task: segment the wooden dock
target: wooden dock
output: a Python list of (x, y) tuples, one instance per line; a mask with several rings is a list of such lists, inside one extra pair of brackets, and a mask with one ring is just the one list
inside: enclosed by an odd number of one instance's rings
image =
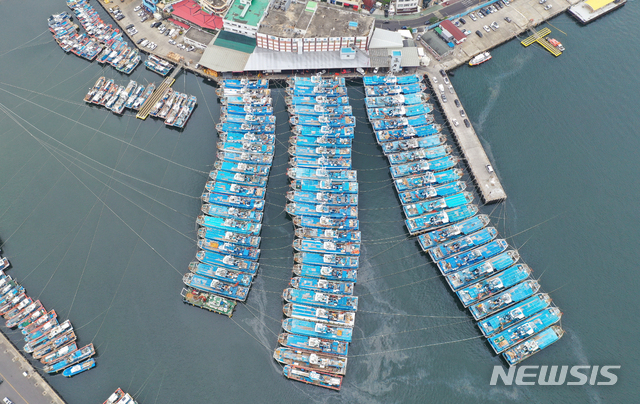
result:
[(537, 32), (535, 29), (531, 28), (533, 34), (520, 42), (524, 47), (527, 47), (534, 43), (537, 43), (556, 57), (561, 56), (562, 52), (553, 46), (546, 40), (543, 38), (551, 33), (551, 30), (546, 27)]
[(139, 119), (145, 120), (148, 116), (150, 111), (161, 98), (167, 89), (171, 87), (174, 82), (177, 75), (183, 68), (183, 64), (181, 63), (175, 67), (172, 73), (167, 77), (163, 81), (154, 91), (140, 108), (136, 116)]
[[(507, 196), (474, 129), (471, 125), (467, 128), (464, 123), (464, 119), (469, 119), (460, 115), (460, 110), (464, 110), (462, 104), (459, 108), (455, 106), (454, 100), (459, 98), (452, 86), (445, 85), (445, 94), (448, 102), (443, 102), (438, 89), (438, 84), (442, 84), (442, 77), (439, 72), (442, 66), (436, 65), (422, 68), (418, 71), (427, 74), (429, 84), (434, 90), (434, 96), (439, 101), (443, 115), (448, 119), (454, 138), (460, 149), (469, 169), (470, 174), (476, 184), (480, 196), (485, 204), (495, 203), (505, 200)], [(458, 126), (453, 125), (453, 118), (459, 122)], [(438, 79), (438, 83), (433, 82), (434, 77)]]

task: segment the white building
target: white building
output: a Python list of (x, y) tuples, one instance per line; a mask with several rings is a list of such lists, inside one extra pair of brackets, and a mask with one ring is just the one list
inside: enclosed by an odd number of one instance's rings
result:
[(398, 14), (403, 14), (417, 12), (419, 4), (418, 0), (395, 0), (395, 12)]
[(224, 30), (250, 37), (255, 38), (260, 23), (265, 16), (265, 12), (269, 4), (269, 0), (234, 0), (223, 20), (223, 24)]

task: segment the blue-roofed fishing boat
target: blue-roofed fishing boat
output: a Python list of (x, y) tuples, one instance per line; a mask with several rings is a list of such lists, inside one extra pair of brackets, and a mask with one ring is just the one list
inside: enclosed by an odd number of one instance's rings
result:
[(441, 134), (434, 134), (429, 136), (413, 138), (382, 143), (381, 146), (385, 155), (417, 149), (424, 149), (441, 145), (446, 141), (446, 136)]
[(352, 144), (352, 138), (345, 137), (345, 138), (325, 136), (312, 136), (296, 135), (290, 137), (289, 140), (290, 143), (297, 146), (303, 146), (316, 147), (321, 146), (326, 147), (351, 148)]
[(21, 333), (24, 335), (28, 335), (37, 330), (48, 322), (52, 320), (57, 320), (57, 314), (55, 310), (52, 310), (47, 313), (43, 314), (35, 320), (25, 326), (23, 323), (19, 324), (19, 327), (22, 326)]
[(263, 213), (258, 211), (243, 209), (239, 208), (220, 205), (212, 204), (203, 204), (201, 207), (201, 211), (207, 215), (212, 216), (217, 216), (227, 218), (240, 219), (250, 221), (256, 223), (261, 223), (263, 215)]
[(275, 349), (273, 356), (275, 360), (281, 363), (291, 365), (300, 365), (311, 370), (320, 370), (334, 374), (340, 375), (344, 375), (346, 371), (347, 358), (346, 358), (319, 353), (315, 353), (294, 349), (280, 347)]
[(395, 117), (384, 119), (376, 119), (370, 121), (372, 125), (374, 130), (386, 130), (397, 129), (406, 127), (410, 126), (409, 119), (406, 117), (402, 116), (400, 117)]
[(58, 336), (37, 347), (35, 350), (31, 349), (32, 355), (34, 359), (41, 359), (45, 355), (51, 352), (56, 350), (65, 345), (76, 340), (76, 336), (72, 329), (68, 331), (64, 332)]
[(443, 274), (445, 274), (462, 269), (485, 260), (498, 254), (506, 250), (508, 246), (507, 242), (503, 239), (498, 239), (475, 249), (438, 261), (437, 264)]
[(343, 193), (356, 194), (358, 191), (358, 183), (350, 181), (330, 180), (294, 180), (289, 184), (295, 191), (316, 192)]
[(292, 287), (303, 290), (312, 290), (327, 293), (331, 293), (347, 295), (353, 295), (354, 282), (331, 281), (326, 279), (311, 278), (297, 277), (293, 277), (290, 282)]
[(472, 314), (477, 321), (487, 316), (492, 315), (503, 309), (530, 297), (538, 291), (540, 287), (539, 283), (534, 280), (527, 280), (517, 285), (498, 295), (471, 306), (469, 308)]
[(332, 87), (336, 85), (345, 86), (345, 81), (344, 77), (331, 77), (327, 79), (323, 79), (321, 75), (317, 74), (309, 77), (291, 77), (287, 78), (287, 83), (292, 86), (311, 86), (311, 87), (320, 85), (323, 86), (328, 86)]
[(246, 152), (229, 152), (221, 151), (217, 153), (218, 160), (228, 161), (237, 163), (256, 164), (267, 165), (271, 166), (273, 159), (273, 154), (256, 153)]
[(125, 107), (131, 109), (133, 106), (136, 100), (141, 97), (144, 91), (145, 87), (146, 86), (140, 85), (138, 85), (135, 91), (130, 96), (127, 100), (125, 104)]
[(493, 227), (488, 227), (466, 236), (431, 248), (427, 250), (433, 261), (437, 261), (461, 253), (492, 241), (498, 234), (497, 230)]
[(200, 291), (189, 287), (182, 289), (180, 294), (183, 298), (183, 302), (203, 309), (231, 317), (237, 304), (236, 302), (208, 292)]
[(295, 105), (304, 104), (311, 105), (316, 104), (330, 106), (340, 106), (349, 105), (349, 100), (348, 96), (333, 97), (319, 96), (290, 96), (285, 96), (285, 101), (287, 105)]
[(9, 267), (10, 265), (10, 264), (9, 260), (5, 257), (1, 257), (0, 260), (0, 270), (3, 270)]
[(23, 288), (19, 293), (16, 287), (15, 292), (11, 291), (7, 293), (7, 294), (3, 300), (3, 304), (0, 308), (0, 314), (4, 314), (27, 297), (25, 293)]
[(326, 354), (331, 355), (347, 356), (348, 352), (348, 342), (340, 341), (298, 335), (286, 333), (281, 333), (278, 338), (278, 341), (282, 346), (293, 349)]
[(255, 186), (260, 187), (266, 187), (267, 181), (267, 177), (256, 175), (249, 175), (240, 173), (236, 173), (225, 171), (214, 170), (209, 173), (210, 178), (216, 181), (221, 181), (231, 183), (235, 183), (243, 185)]
[(491, 219), (486, 215), (479, 215), (461, 222), (436, 230), (418, 236), (418, 240), (422, 249), (425, 251), (439, 244), (454, 240), (461, 237), (471, 234), (483, 228), (489, 224)]
[(345, 218), (339, 219), (331, 218), (323, 216), (319, 217), (309, 217), (300, 216), (292, 218), (294, 225), (301, 227), (307, 227), (319, 229), (351, 230), (358, 230), (359, 224), (357, 219), (351, 219)]
[(391, 154), (387, 156), (391, 165), (397, 165), (415, 162), (421, 160), (431, 160), (444, 157), (452, 153), (452, 147), (448, 145), (441, 145), (439, 146), (431, 147)]
[(216, 124), (216, 130), (223, 133), (223, 134), (231, 132), (252, 132), (261, 134), (266, 133), (272, 134), (275, 133), (275, 125), (271, 124), (266, 125), (258, 124), (243, 123), (225, 122), (220, 122)]
[(353, 170), (332, 171), (320, 168), (321, 169), (313, 169), (296, 167), (292, 167), (287, 170), (288, 177), (292, 179), (305, 180), (324, 180), (347, 181), (357, 181), (357, 171)]
[(328, 373), (318, 372), (300, 367), (290, 365), (286, 365), (283, 369), (283, 375), (289, 379), (321, 387), (332, 389), (338, 391), (341, 389), (342, 377), (329, 374)]
[(260, 125), (275, 124), (277, 118), (273, 115), (250, 115), (252, 114), (242, 115), (231, 114), (229, 115), (222, 115), (220, 118), (220, 122), (226, 123), (237, 123), (241, 124), (246, 123), (252, 125)]
[(433, 123), (432, 124), (416, 127), (411, 126), (399, 129), (379, 130), (375, 131), (377, 142), (381, 145), (387, 142), (406, 140), (413, 138), (418, 138), (430, 136), (439, 133), (441, 129), (441, 125)]
[(289, 163), (292, 167), (309, 168), (313, 169), (318, 168), (323, 168), (327, 170), (347, 170), (351, 169), (351, 158), (342, 156), (341, 157), (311, 156), (295, 156), (290, 159)]
[(25, 298), (15, 305), (13, 306), (8, 310), (3, 312), (2, 314), (5, 320), (8, 319), (12, 318), (25, 308), (33, 303), (33, 299), (29, 297), (25, 297)]
[(275, 145), (275, 134), (260, 133), (246, 132), (228, 132), (224, 135), (219, 135), (220, 139), (226, 142), (255, 143), (271, 145)]
[(349, 311), (334, 310), (323, 308), (290, 303), (286, 303), (283, 308), (284, 314), (288, 317), (306, 321), (325, 323), (337, 326), (346, 327), (353, 327), (355, 322), (355, 312)]
[(320, 278), (342, 281), (351, 281), (356, 282), (357, 278), (357, 270), (355, 269), (336, 268), (328, 266), (318, 265), (295, 264), (293, 268), (293, 273), (300, 276)]
[(207, 192), (202, 194), (201, 199), (203, 202), (239, 208), (249, 209), (258, 211), (262, 211), (264, 208), (264, 200), (255, 198), (241, 197), (233, 195), (220, 194)]
[(46, 365), (47, 364), (52, 364), (57, 362), (62, 359), (67, 355), (77, 350), (78, 349), (77, 344), (74, 342), (63, 346), (54, 352), (46, 355), (41, 358), (41, 362)]
[(405, 224), (411, 235), (413, 235), (438, 228), (448, 224), (460, 221), (475, 215), (478, 211), (478, 206), (471, 204), (467, 204), (451, 209), (441, 211), (405, 220)]
[[(40, 320), (42, 325), (42, 323), (48, 321), (49, 314), (45, 308), (41, 306), (40, 308), (34, 311), (28, 316), (24, 318), (16, 324), (19, 330), (23, 330), (28, 327), (37, 324)], [(55, 313), (53, 310), (50, 312)]]
[(226, 88), (236, 88), (241, 89), (239, 88), (256, 89), (264, 89), (268, 88), (269, 84), (268, 80), (266, 79), (249, 80), (245, 78), (241, 79), (223, 79), (222, 86)]
[(258, 259), (260, 254), (260, 250), (254, 247), (243, 246), (227, 242), (223, 242), (202, 238), (197, 241), (198, 247), (205, 250), (212, 251), (227, 255), (232, 255), (240, 258), (254, 260), (254, 261)]
[(368, 97), (386, 96), (390, 95), (403, 94), (405, 95), (419, 93), (423, 91), (427, 87), (420, 83), (411, 83), (413, 84), (395, 85), (390, 85), (368, 86), (365, 87), (365, 96)]
[(414, 74), (413, 75), (397, 76), (393, 75), (381, 76), (374, 75), (370, 76), (363, 76), (363, 82), (365, 86), (390, 85), (396, 85), (418, 83), (422, 80), (422, 75)]
[(405, 216), (409, 218), (445, 209), (449, 209), (473, 202), (473, 194), (469, 192), (464, 192), (453, 195), (434, 199), (427, 202), (421, 202), (414, 204), (404, 205), (403, 208)]
[(338, 106), (327, 106), (315, 104), (297, 104), (299, 105), (290, 106), (288, 110), (290, 114), (295, 115), (310, 115), (315, 116), (328, 114), (347, 115), (352, 115), (352, 108), (350, 105)]
[(319, 323), (289, 318), (282, 320), (282, 328), (287, 332), (300, 335), (350, 342), (352, 337), (353, 329), (346, 327), (339, 327), (324, 323)]
[(8, 328), (13, 328), (25, 318), (35, 311), (37, 312), (43, 308), (43, 307), (40, 301), (37, 301), (32, 303), (25, 307), (16, 314), (11, 317), (7, 317), (6, 326)]
[(222, 229), (202, 227), (203, 228), (198, 229), (198, 236), (202, 238), (224, 242), (229, 242), (243, 246), (253, 247), (255, 248), (259, 247), (261, 239), (259, 236), (252, 236)]
[(307, 126), (299, 125), (292, 128), (292, 132), (297, 135), (306, 136), (314, 136), (318, 137), (323, 136), (329, 137), (344, 138), (354, 138), (354, 126), (337, 127), (333, 127), (325, 125), (319, 127), (313, 126)]
[(251, 97), (270, 96), (272, 91), (268, 88), (257, 88), (253, 89), (244, 87), (236, 88), (224, 87), (220, 87), (216, 89), (216, 94), (220, 97), (236, 96)]
[(365, 98), (365, 104), (367, 108), (373, 108), (393, 106), (404, 105), (412, 105), (421, 104), (429, 100), (431, 98), (427, 94), (421, 93), (414, 93), (416, 94), (386, 96), (368, 97)]
[(287, 191), (286, 198), (290, 201), (299, 203), (322, 204), (332, 206), (358, 206), (358, 195), (356, 194), (329, 193), (323, 192)]
[(309, 87), (311, 86), (289, 87), (285, 88), (285, 93), (290, 96), (299, 97), (315, 97), (319, 96), (330, 97), (337, 97), (346, 96), (347, 94), (346, 88), (336, 85), (332, 87), (320, 86)]
[(263, 106), (255, 106), (247, 105), (233, 104), (231, 105), (221, 107), (221, 114), (226, 114), (245, 115), (249, 114), (254, 115), (273, 115), (273, 107), (269, 105)]
[(313, 204), (299, 203), (296, 202), (292, 203), (288, 203), (284, 209), (292, 216), (324, 216), (334, 218), (342, 218), (344, 217), (357, 219), (358, 215), (358, 211), (357, 206), (337, 206), (325, 205), (320, 203)]
[(514, 325), (550, 306), (551, 302), (551, 298), (547, 294), (541, 293), (533, 296), (507, 310), (504, 310), (479, 322), (478, 325), (481, 331), (487, 338), (494, 334)]
[(293, 248), (297, 251), (304, 252), (327, 253), (343, 255), (356, 256), (360, 256), (360, 244), (351, 242), (343, 243), (325, 240), (303, 238), (293, 240)]
[(150, 83), (147, 87), (146, 91), (139, 97), (135, 100), (131, 108), (137, 111), (146, 101), (155, 90), (155, 85), (154, 83)]
[(557, 341), (563, 336), (564, 330), (559, 326), (553, 326), (535, 335), (503, 353), (504, 358), (510, 366), (515, 365), (526, 359), (545, 348)]
[(249, 291), (248, 287), (233, 285), (235, 284), (226, 283), (219, 280), (191, 273), (188, 273), (183, 276), (183, 283), (195, 289), (213, 293), (225, 297), (235, 300), (245, 301)]
[(361, 235), (360, 231), (331, 229), (324, 229), (305, 227), (299, 227), (295, 229), (296, 238), (308, 238), (324, 240), (328, 240), (336, 242), (361, 242)]
[(95, 349), (92, 343), (84, 347), (73, 352), (60, 361), (54, 364), (45, 366), (43, 368), (44, 371), (48, 373), (56, 373), (74, 364), (89, 358), (95, 354)]
[(226, 255), (210, 251), (198, 251), (196, 254), (196, 259), (205, 264), (224, 267), (229, 269), (243, 272), (251, 274), (255, 274), (259, 268), (259, 263), (241, 259), (235, 257), (230, 255)]
[(260, 106), (264, 106), (271, 105), (272, 101), (272, 97), (262, 95), (260, 96), (225, 96), (220, 99), (222, 105), (241, 105)]
[(81, 373), (94, 367), (95, 367), (95, 360), (92, 358), (81, 363), (68, 368), (63, 371), (63, 375), (66, 377), (71, 377), (77, 374)]
[(308, 156), (312, 157), (317, 158), (321, 156), (328, 157), (341, 157), (339, 156), (350, 157), (351, 155), (351, 148), (348, 147), (344, 148), (340, 148), (323, 146), (301, 146), (293, 145), (288, 149), (288, 153), (293, 156)]
[(210, 193), (217, 194), (222, 194), (231, 195), (248, 198), (263, 198), (266, 192), (264, 187), (253, 187), (230, 183), (213, 181), (208, 181), (205, 185), (206, 190), (210, 191)]
[[(45, 338), (48, 334), (59, 326), (58, 322), (57, 318), (50, 319), (38, 327), (31, 329), (28, 333), (24, 334), (23, 333), (25, 342), (29, 342), (36, 341), (40, 339)], [(68, 328), (69, 324), (62, 323)]]
[(261, 228), (261, 224), (236, 219), (215, 217), (200, 215), (196, 221), (200, 226), (219, 229), (237, 233), (252, 235), (257, 236), (260, 232)]
[(433, 106), (430, 104), (423, 103), (409, 106), (397, 106), (374, 108), (367, 108), (367, 112), (369, 119), (384, 119), (389, 117), (398, 116), (406, 116), (408, 117), (415, 116), (432, 112)]
[(522, 322), (507, 329), (489, 338), (488, 341), (496, 353), (500, 354), (512, 346), (519, 343), (537, 333), (547, 328), (561, 320), (562, 312), (556, 307), (549, 307)]
[(498, 274), (456, 292), (463, 305), (466, 307), (479, 301), (490, 297), (527, 279), (531, 273), (530, 268), (524, 264), (518, 264)]
[(351, 116), (346, 116), (338, 114), (339, 115), (321, 115), (317, 116), (311, 115), (291, 116), (289, 120), (290, 124), (295, 125), (299, 125), (307, 127), (329, 126), (330, 127), (352, 127), (356, 125), (355, 117)]
[(271, 145), (249, 142), (218, 142), (217, 146), (219, 150), (224, 152), (237, 153), (244, 153), (263, 154), (272, 155), (274, 151), (274, 147), (275, 146)]
[(216, 169), (230, 172), (239, 173), (250, 175), (254, 175), (269, 176), (270, 166), (266, 165), (256, 164), (239, 163), (220, 160), (215, 162), (214, 167)]
[(354, 296), (335, 295), (311, 291), (305, 291), (292, 288), (288, 288), (283, 291), (283, 296), (284, 300), (291, 303), (307, 305), (316, 307), (320, 307), (338, 310), (357, 311), (358, 301), (358, 297)]
[(436, 186), (429, 186), (422, 188), (413, 189), (409, 191), (399, 193), (398, 195), (402, 204), (404, 205), (418, 202), (429, 201), (434, 198), (449, 196), (464, 191), (466, 188), (466, 182), (458, 181)]
[(201, 263), (193, 262), (189, 264), (189, 270), (193, 273), (214, 279), (216, 279), (233, 284), (249, 287), (251, 284), (253, 279), (253, 275), (245, 272), (236, 271), (221, 267), (208, 265)]
[(359, 261), (358, 257), (343, 256), (332, 254), (322, 254), (314, 253), (300, 252), (294, 254), (294, 261), (297, 263), (313, 265), (321, 265), (339, 268), (351, 268), (355, 269), (358, 267)]
[(514, 250), (510, 250), (488, 259), (465, 269), (446, 275), (447, 281), (454, 291), (478, 281), (486, 277), (497, 273), (513, 265), (518, 261), (520, 257), (518, 252)]
[(398, 165), (393, 165), (390, 167), (390, 171), (393, 178), (398, 178), (415, 175), (421, 175), (427, 172), (437, 172), (449, 169), (457, 165), (459, 159), (455, 156), (446, 156), (431, 160), (422, 160), (410, 163)]

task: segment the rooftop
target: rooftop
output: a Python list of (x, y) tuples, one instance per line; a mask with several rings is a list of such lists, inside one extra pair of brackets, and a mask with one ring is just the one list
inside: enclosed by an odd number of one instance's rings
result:
[(292, 3), (286, 11), (271, 12), (263, 19), (258, 32), (268, 35), (272, 35), (285, 38), (312, 38), (368, 36), (374, 25), (375, 18), (337, 6), (331, 6), (325, 3), (308, 2), (307, 4)]
[(256, 46), (256, 39), (252, 38), (242, 35), (227, 31), (221, 31), (218, 35), (214, 43), (214, 45), (242, 52), (249, 54), (252, 53)]
[(185, 37), (190, 39), (196, 42), (207, 45), (208, 44), (214, 39), (214, 36), (208, 33), (194, 29), (190, 29), (185, 35)]
[[(234, 1), (224, 18), (226, 20), (251, 26), (257, 26), (269, 4), (269, 0), (234, 0)], [(249, 8), (245, 13), (245, 8)]]
[(340, 59), (340, 51), (312, 52), (305, 52), (301, 54), (286, 52), (282, 52), (274, 51), (262, 48), (256, 48), (249, 58), (244, 68), (245, 71), (282, 71), (312, 69), (354, 69), (358, 67), (366, 68), (370, 68), (369, 58), (363, 52), (357, 52), (355, 59)]
[(173, 10), (172, 14), (176, 17), (178, 17), (190, 22), (200, 27), (210, 29), (222, 29), (223, 27), (222, 18), (218, 16), (208, 14), (201, 10), (200, 6), (192, 0), (184, 0), (180, 2), (172, 5)]
[(613, 2), (615, 0), (588, 0), (584, 3), (587, 4), (591, 9), (591, 10), (595, 11)]

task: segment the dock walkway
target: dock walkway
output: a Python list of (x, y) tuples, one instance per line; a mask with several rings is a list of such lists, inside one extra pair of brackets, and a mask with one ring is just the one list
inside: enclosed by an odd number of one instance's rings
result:
[(165, 78), (162, 82), (149, 97), (141, 107), (139, 111), (136, 116), (139, 119), (145, 120), (148, 117), (149, 113), (153, 107), (159, 100), (166, 90), (175, 82), (175, 78), (185, 65), (181, 63), (176, 66), (171, 74)]
[[(463, 109), (463, 105), (459, 108), (455, 106), (454, 99), (459, 99), (452, 86), (447, 91), (448, 102), (442, 102), (442, 98), (437, 90), (439, 84), (441, 83), (442, 77), (439, 73), (441, 66), (435, 66), (421, 68), (420, 72), (427, 74), (430, 85), (435, 91), (434, 95), (440, 103), (443, 114), (449, 121), (451, 127), (451, 131), (458, 145), (469, 168), (470, 173), (478, 188), (478, 191), (484, 203), (487, 204), (499, 202), (505, 200), (507, 196), (494, 170), (490, 172), (487, 166), (491, 165), (487, 155), (472, 125), (468, 129), (463, 122), (464, 118), (460, 116), (459, 110)], [(451, 121), (454, 118), (459, 121), (459, 126), (455, 127)], [(434, 77), (438, 78), (438, 84), (433, 82)]]

